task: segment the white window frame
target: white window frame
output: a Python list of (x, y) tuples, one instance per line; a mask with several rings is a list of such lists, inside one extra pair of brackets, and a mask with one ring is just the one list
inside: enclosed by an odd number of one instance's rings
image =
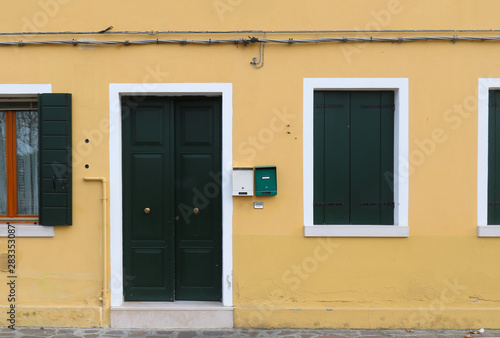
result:
[[(303, 85), (303, 170), (304, 236), (309, 237), (409, 237), (408, 218), (408, 180), (409, 176), (408, 147), (408, 115), (409, 111), (408, 78), (305, 78)], [(395, 97), (394, 156), (394, 225), (314, 225), (313, 219), (314, 157), (313, 119), (314, 95), (315, 90), (351, 90), (367, 91), (390, 90), (394, 91)]]
[[(43, 93), (52, 93), (52, 88), (51, 84), (0, 84), (0, 96), (9, 96), (7, 97), (17, 96), (21, 97), (24, 95), (37, 95)], [(38, 224), (36, 225), (32, 223), (10, 223), (16, 226), (16, 237), (54, 237), (54, 226), (43, 226)], [(7, 225), (7, 221), (0, 219), (0, 237), (8, 237)]]
[(480, 78), (478, 81), (478, 146), (477, 191), (477, 233), (478, 237), (500, 237), (500, 225), (487, 225), (488, 201), (488, 144), (489, 132), (488, 128), (489, 104), (489, 90), (500, 90), (500, 78)]

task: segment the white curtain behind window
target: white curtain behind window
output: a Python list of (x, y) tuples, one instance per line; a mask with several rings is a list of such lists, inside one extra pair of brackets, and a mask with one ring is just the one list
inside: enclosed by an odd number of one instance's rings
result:
[(6, 173), (6, 116), (5, 112), (0, 112), (0, 215), (5, 215), (7, 212), (7, 196)]
[(38, 116), (36, 111), (21, 111), (16, 113), (16, 120), (17, 176), (17, 195), (18, 199), (17, 208), (18, 215), (34, 215), (38, 214)]

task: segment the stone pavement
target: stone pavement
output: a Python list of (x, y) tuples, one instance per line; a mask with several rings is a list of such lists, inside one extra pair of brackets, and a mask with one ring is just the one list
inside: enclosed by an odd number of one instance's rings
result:
[(90, 328), (33, 328), (21, 327), (13, 331), (7, 328), (0, 328), (0, 337), (16, 337), (31, 338), (49, 337), (72, 338), (111, 338), (115, 337), (154, 338), (171, 338), (228, 337), (249, 337), (266, 338), (270, 337), (285, 338), (336, 338), (369, 337), (373, 338), (380, 337), (405, 337), (428, 338), (452, 338), (465, 337), (469, 338), (492, 337), (500, 338), (500, 330), (485, 330), (481, 333), (475, 330), (435, 330), (431, 331), (423, 330), (363, 330), (359, 329), (341, 330), (321, 330), (307, 329), (303, 330), (293, 329), (275, 329), (271, 330), (251, 329), (247, 330), (243, 329), (199, 330), (172, 330), (130, 329)]

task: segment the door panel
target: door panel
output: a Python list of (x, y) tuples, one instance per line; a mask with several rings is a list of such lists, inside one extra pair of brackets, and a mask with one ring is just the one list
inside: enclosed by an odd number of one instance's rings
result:
[[(133, 227), (132, 234), (132, 240), (165, 240), (163, 223), (164, 217), (163, 199), (162, 198), (163, 193), (162, 189), (164, 185), (162, 172), (164, 171), (164, 164), (163, 154), (132, 154), (132, 170), (131, 181), (134, 193), (132, 194), (131, 216), (140, 226)], [(146, 207), (152, 211), (145, 213)]]
[[(221, 118), (219, 100), (179, 100), (176, 104), (176, 168), (176, 202), (179, 210), (183, 210), (182, 216), (176, 224), (176, 300), (209, 300), (220, 301), (221, 295), (221, 235), (222, 219), (221, 188), (214, 179), (221, 170), (221, 136), (220, 132)], [(193, 210), (198, 208), (198, 214)]]
[(214, 125), (214, 112), (212, 107), (205, 105), (188, 105), (184, 103), (176, 106), (180, 120), (179, 129), (181, 142), (178, 146), (213, 146), (214, 138), (213, 123)]
[[(174, 249), (173, 218), (174, 202), (173, 193), (174, 185), (168, 174), (173, 172), (173, 116), (171, 103), (153, 99), (140, 101), (132, 97), (123, 99), (122, 105), (123, 117), (123, 190), (124, 254), (124, 295), (126, 301), (172, 301), (174, 297), (174, 283), (171, 277), (174, 271)], [(144, 212), (146, 208), (150, 209), (149, 213)]]
[[(135, 287), (162, 287), (164, 283), (164, 277), (162, 273), (164, 264), (164, 256), (163, 249), (151, 249), (153, 248), (145, 249), (135, 248), (132, 252), (133, 257), (132, 259), (134, 270), (136, 275), (133, 281)], [(147, 265), (143, 263), (147, 261)]]
[[(204, 192), (208, 191), (207, 186), (210, 182), (210, 178), (207, 174), (211, 171), (212, 165), (212, 156), (205, 154), (183, 154), (180, 159), (179, 190), (178, 203), (178, 209), (182, 217), (178, 230), (180, 233), (182, 240), (193, 239), (201, 240), (202, 239), (210, 239), (212, 235), (211, 227), (204, 226), (211, 223), (213, 218), (213, 208), (209, 208), (212, 195), (208, 195)], [(197, 207), (200, 211), (196, 214), (192, 211)]]
[(124, 290), (125, 300), (220, 300), (222, 279), (221, 249), (222, 207), (220, 186), (217, 179), (221, 171), (221, 115), (219, 98), (173, 98), (146, 97), (139, 99), (123, 98), (123, 182), (124, 250)]
[(183, 275), (180, 277), (183, 281), (183, 287), (210, 287), (214, 276), (214, 270), (210, 268), (212, 262), (214, 258), (214, 251), (209, 248), (202, 249), (198, 248), (184, 248), (181, 256), (182, 258), (181, 265), (188, 266), (195, 266), (199, 268), (195, 269), (183, 269)]
[(164, 133), (163, 118), (164, 114), (163, 107), (158, 107), (138, 108), (133, 116), (134, 141), (135, 145), (143, 145), (147, 144), (154, 145), (161, 145), (163, 142), (163, 131)]

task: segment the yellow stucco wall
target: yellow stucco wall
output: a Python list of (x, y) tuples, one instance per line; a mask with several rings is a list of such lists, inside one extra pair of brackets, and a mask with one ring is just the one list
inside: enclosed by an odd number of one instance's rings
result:
[[(233, 84), (233, 166), (276, 165), (278, 169), (278, 196), (269, 198), (234, 198), (233, 226), (234, 264), (233, 295), (235, 327), (384, 327), (455, 328), (500, 327), (500, 238), (477, 238), (477, 98), (478, 78), (500, 78), (500, 42), (424, 42), (395, 43), (343, 43), (266, 46), (264, 68), (256, 69), (248, 63), (259, 54), (258, 45), (226, 45), (194, 46), (165, 45), (96, 47), (50, 46), (0, 47), (0, 84), (51, 83), (53, 92), (73, 93), (74, 203), (74, 226), (56, 228), (54, 238), (17, 238), (18, 298), (17, 326), (108, 326), (109, 304), (101, 320), (102, 263), (110, 260), (104, 258), (101, 243), (101, 186), (81, 180), (85, 176), (109, 176), (108, 130), (99, 133), (100, 123), (106, 124), (109, 114), (109, 83), (192, 83), (221, 82)], [(409, 152), (418, 150), (418, 142), (431, 137), (434, 130), (442, 129), (445, 139), (422, 162), (414, 163), (409, 182), (409, 238), (305, 238), (303, 234), (302, 133), (303, 79), (312, 77), (401, 77), (409, 79)], [(151, 0), (147, 4), (137, 1), (28, 0), (6, 4), (0, 14), (0, 32), (35, 31), (97, 31), (113, 25), (113, 30), (337, 30), (388, 29), (498, 29), (499, 2), (491, 0), (476, 2), (452, 0), (434, 1), (363, 0), (349, 1), (296, 1), (201, 0), (170, 2)], [(88, 38), (103, 40), (165, 38), (242, 38), (264, 34), (233, 34), (168, 35), (2, 36), (0, 41)], [(275, 114), (287, 114), (290, 124), (271, 135), (273, 140), (262, 142), (261, 131), (276, 122)], [(7, 309), (7, 274), (0, 275), (0, 313)], [(353, 33), (301, 35), (293, 34), (265, 35), (287, 39), (291, 37), (359, 36)], [(367, 33), (361, 36), (425, 36), (433, 33)], [(264, 210), (253, 210), (252, 201), (265, 201)], [(465, 105), (464, 117), (455, 110), (456, 105)], [(0, 252), (6, 251), (7, 239), (1, 238)], [(7, 325), (6, 316), (0, 314), (0, 325)], [(458, 32), (446, 35), (472, 35)], [(90, 137), (90, 147), (83, 142)]]

